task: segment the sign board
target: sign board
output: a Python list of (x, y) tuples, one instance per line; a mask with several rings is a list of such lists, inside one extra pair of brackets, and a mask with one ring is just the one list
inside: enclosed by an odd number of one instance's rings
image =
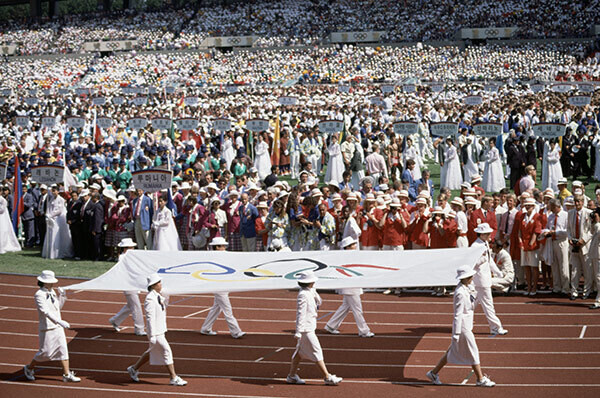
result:
[(383, 106), (384, 104), (383, 98), (378, 96), (376, 96), (370, 98), (370, 102), (372, 105), (379, 106)]
[(155, 118), (151, 120), (151, 122), (152, 128), (160, 130), (167, 130), (171, 128), (171, 119), (167, 118)]
[(401, 122), (397, 122), (393, 123), (393, 130), (396, 135), (407, 136), (409, 136), (418, 132), (418, 123), (413, 121), (399, 121)]
[(256, 132), (260, 132), (267, 131), (269, 127), (269, 121), (264, 119), (250, 119), (245, 122), (245, 126), (249, 131)]
[(491, 83), (484, 85), (484, 90), (487, 92), (493, 93), (497, 93), (499, 90), (499, 85)]
[(442, 92), (444, 89), (444, 84), (442, 83), (435, 83), (435, 84), (430, 85), (432, 92)]
[(35, 89), (31, 89), (27, 90), (28, 95), (31, 96), (36, 96), (38, 94), (38, 90), (34, 88)]
[(89, 95), (90, 93), (90, 89), (88, 88), (76, 88), (75, 91), (76, 95), (81, 96), (85, 95)]
[(25, 116), (17, 116), (15, 121), (17, 126), (25, 128), (28, 127), (29, 123), (29, 117)]
[(223, 131), (223, 132), (231, 130), (231, 120), (227, 119), (215, 119), (213, 122), (213, 128), (219, 131)]
[(14, 55), (16, 52), (16, 45), (1, 45), (0, 48), (0, 53), (3, 55)]
[(189, 96), (184, 98), (184, 104), (187, 106), (198, 106), (199, 102), (199, 98), (196, 96)]
[(84, 118), (80, 117), (71, 117), (67, 118), (67, 126), (70, 128), (84, 128), (86, 122)]
[(382, 93), (387, 94), (385, 93), (390, 93), (394, 92), (395, 88), (395, 85), (391, 84), (383, 84), (385, 85), (381, 85), (380, 88), (382, 92)]
[(0, 95), (8, 97), (12, 94), (12, 90), (9, 88), (5, 88), (0, 90)]
[(116, 97), (113, 97), (112, 99), (112, 103), (116, 105), (121, 105), (125, 103), (125, 98), (120, 96)]
[(147, 91), (149, 95), (154, 95), (158, 93), (158, 91), (157, 87), (153, 86), (149, 86)]
[(555, 84), (551, 86), (551, 90), (555, 92), (564, 93), (566, 93), (572, 90), (573, 90), (573, 86), (570, 84), (566, 84), (562, 83), (564, 84)]
[(546, 87), (544, 84), (533, 84), (529, 86), (532, 92), (536, 93), (544, 91)]
[(87, 52), (101, 52), (120, 51), (124, 51), (133, 50), (137, 46), (138, 42), (137, 40), (115, 40), (113, 41), (95, 41), (85, 42), (83, 45), (83, 50)]
[(344, 122), (339, 120), (324, 120), (319, 122), (319, 130), (321, 133), (325, 133), (329, 134), (339, 132), (343, 130), (344, 126)]
[(297, 97), (289, 96), (282, 96), (278, 98), (278, 103), (282, 105), (289, 106), (297, 105), (298, 103), (298, 99)]
[(573, 96), (570, 96), (568, 99), (569, 104), (575, 106), (585, 106), (590, 104), (591, 102), (591, 96), (583, 95), (577, 95)]
[(0, 164), (0, 181), (2, 181), (6, 179), (7, 169), (7, 165), (5, 164)]
[(510, 38), (518, 29), (518, 27), (487, 27), (485, 28), (464, 28), (459, 30), (458, 34), (458, 38), (462, 40), (469, 39), (503, 39)]
[(231, 36), (229, 37), (208, 37), (202, 42), (201, 46), (212, 47), (251, 47), (256, 39), (258, 39), (258, 36)]
[(350, 86), (348, 85), (339, 85), (338, 87), (338, 91), (344, 93), (349, 93), (350, 91)]
[(136, 92), (135, 88), (130, 86), (125, 86), (127, 87), (121, 87), (121, 92), (124, 94), (134, 94)]
[(70, 90), (67, 88), (59, 88), (58, 91), (59, 94), (62, 95), (66, 95), (70, 93)]
[(595, 85), (591, 83), (580, 83), (577, 85), (579, 92), (586, 93), (593, 93), (595, 89)]
[(143, 96), (139, 97), (134, 97), (131, 101), (134, 105), (138, 106), (145, 105), (147, 102), (147, 97)]
[(31, 172), (32, 174), (31, 179), (35, 181), (39, 184), (44, 184), (49, 186), (55, 184), (63, 183), (64, 167), (65, 166), (46, 165), (44, 166), (35, 166), (31, 167)]
[(483, 103), (483, 99), (481, 96), (477, 95), (473, 95), (471, 96), (467, 96), (463, 98), (463, 102), (467, 105), (480, 105)]
[(192, 118), (183, 118), (176, 120), (176, 124), (178, 129), (181, 130), (193, 130), (197, 128), (199, 124), (199, 123), (198, 119)]
[(413, 93), (417, 91), (416, 89), (416, 85), (414, 84), (406, 84), (404, 85), (403, 86), (403, 92), (408, 93)]
[(332, 32), (330, 35), (330, 41), (333, 43), (343, 43), (366, 42), (379, 42), (386, 32), (384, 31), (368, 31), (364, 32)]
[(113, 121), (111, 118), (107, 117), (98, 117), (96, 121), (97, 125), (102, 129), (107, 129), (113, 126)]
[(56, 122), (56, 118), (53, 116), (43, 116), (41, 119), (41, 123), (42, 127), (52, 128), (55, 126)]
[(172, 171), (167, 170), (146, 169), (148, 170), (143, 170), (132, 172), (132, 180), (133, 184), (136, 189), (141, 189), (145, 192), (157, 192), (171, 187)]
[(28, 97), (24, 99), (24, 101), (25, 103), (30, 106), (34, 106), (38, 104), (39, 103), (39, 99), (35, 97)]
[(104, 97), (96, 97), (92, 98), (92, 104), (97, 106), (101, 106), (106, 104), (106, 98)]
[(239, 91), (239, 87), (234, 85), (229, 85), (225, 87), (227, 93), (237, 93)]
[(175, 93), (176, 89), (176, 87), (174, 86), (167, 86), (165, 89), (165, 90), (167, 94), (171, 94)]
[(481, 137), (496, 137), (502, 134), (503, 124), (499, 123), (478, 123), (473, 126), (473, 132), (477, 135)]
[(44, 96), (50, 96), (52, 93), (51, 89), (43, 89), (42, 92)]
[(539, 137), (548, 139), (560, 137), (564, 136), (566, 131), (566, 125), (558, 123), (540, 123), (538, 124), (534, 124), (532, 127), (535, 135)]
[(6, 98), (2, 97), (0, 97), (0, 105), (4, 105), (7, 101), (6, 102)]
[(436, 123), (430, 123), (430, 131), (433, 136), (438, 136), (442, 137), (453, 136), (458, 133), (458, 123), (450, 122), (440, 122)]
[(132, 118), (127, 121), (128, 125), (128, 127), (134, 130), (138, 130), (143, 128), (147, 126), (148, 122), (149, 121), (145, 118), (135, 117), (137, 118)]

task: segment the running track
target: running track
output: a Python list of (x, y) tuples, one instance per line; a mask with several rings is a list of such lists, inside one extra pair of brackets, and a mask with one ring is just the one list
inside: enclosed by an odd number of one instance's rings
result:
[[(35, 382), (28, 382), (22, 374), (22, 366), (30, 361), (38, 348), (37, 315), (32, 296), (37, 289), (35, 277), (0, 274), (0, 397), (42, 396), (49, 397), (106, 397), (106, 393), (121, 397), (278, 397), (311, 396), (341, 397), (388, 396), (392, 394), (414, 397), (426, 396), (495, 397), (520, 396), (535, 397), (600, 397), (600, 312), (589, 310), (583, 301), (549, 297), (495, 297), (496, 309), (510, 335), (492, 337), (480, 309), (476, 313), (474, 330), (480, 351), (483, 369), (498, 385), (491, 389), (474, 388), (475, 378), (466, 366), (447, 366), (439, 376), (450, 385), (434, 386), (427, 382), (425, 373), (434, 366), (450, 343), (453, 299), (416, 295), (398, 297), (372, 293), (362, 295), (365, 316), (376, 336), (370, 339), (359, 338), (351, 314), (341, 327), (342, 335), (332, 336), (323, 332), (324, 323), (341, 302), (341, 296), (323, 293), (324, 303), (319, 313), (318, 332), (329, 371), (345, 378), (338, 387), (324, 387), (314, 364), (302, 364), (299, 374), (309, 382), (306, 386), (286, 385), (285, 380), (294, 346), (295, 291), (279, 291), (231, 294), (231, 302), (240, 325), (248, 334), (240, 340), (231, 339), (222, 316), (215, 325), (218, 336), (203, 336), (198, 332), (208, 309), (212, 304), (212, 295), (172, 296), (168, 312), (168, 339), (174, 352), (176, 371), (190, 383), (185, 387), (168, 386), (168, 376), (163, 367), (145, 366), (142, 370), (140, 383), (131, 382), (125, 370), (147, 347), (147, 339), (133, 335), (131, 318), (125, 322), (126, 329), (116, 334), (108, 324), (108, 318), (118, 311), (124, 302), (123, 294), (111, 292), (71, 292), (62, 313), (73, 329), (67, 331), (72, 369), (82, 378), (82, 383), (66, 384), (61, 381), (58, 363), (49, 363), (47, 367), (37, 369)], [(61, 279), (63, 286), (75, 281)]]

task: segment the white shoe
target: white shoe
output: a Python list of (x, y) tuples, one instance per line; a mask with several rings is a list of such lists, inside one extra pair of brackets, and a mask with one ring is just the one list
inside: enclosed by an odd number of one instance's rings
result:
[(493, 387), (497, 384), (494, 382), (486, 376), (485, 375), (482, 379), (476, 382), (476, 385), (482, 387)]
[(63, 382), (79, 382), (82, 380), (78, 377), (76, 377), (74, 372), (70, 370), (69, 374), (65, 375), (63, 373)]
[(491, 334), (494, 335), (504, 335), (508, 334), (508, 330), (504, 329), (505, 328), (501, 328), (499, 329), (495, 329), (491, 331)]
[(331, 334), (337, 335), (340, 334), (339, 330), (335, 329), (332, 328), (327, 325), (324, 326), (325, 330)]
[(114, 321), (110, 320), (109, 321), (110, 323), (113, 328), (116, 332), (120, 332), (121, 330), (121, 329)]
[(140, 336), (147, 336), (147, 332), (143, 331), (137, 331), (136, 330), (135, 335)]
[(187, 385), (187, 381), (186, 381), (182, 379), (178, 376), (174, 377), (176, 378), (170, 380), (170, 385), (180, 386), (184, 386)]
[(133, 365), (132, 365), (128, 367), (127, 370), (129, 374), (131, 379), (136, 382), (139, 382), (139, 371), (136, 370)]
[(441, 385), (442, 383), (440, 379), (439, 378), (438, 374), (434, 373), (431, 370), (427, 372), (426, 375), (433, 384), (437, 385)]
[(210, 330), (201, 330), (200, 333), (204, 335), (210, 336), (214, 336), (217, 335), (217, 332)]
[(386, 289), (383, 293), (384, 295), (388, 295), (392, 293), (392, 290), (390, 289)]
[(33, 369), (29, 369), (27, 365), (25, 365), (23, 369), (24, 371), (25, 376), (28, 380), (33, 381), (35, 380), (34, 371)]
[(246, 333), (242, 331), (243, 332), (238, 333), (240, 334), (233, 335), (231, 336), (235, 339), (237, 339), (241, 338), (246, 335)]
[(363, 337), (368, 338), (373, 337), (376, 335), (373, 332), (369, 331), (368, 333), (364, 334), (359, 334), (359, 337)]
[(343, 380), (341, 377), (337, 377), (336, 375), (331, 374), (326, 378), (324, 379), (325, 383), (325, 385), (337, 385)]
[(306, 382), (302, 379), (296, 374), (292, 375), (288, 375), (286, 379), (286, 382), (289, 384), (293, 384), (304, 385), (305, 383)]

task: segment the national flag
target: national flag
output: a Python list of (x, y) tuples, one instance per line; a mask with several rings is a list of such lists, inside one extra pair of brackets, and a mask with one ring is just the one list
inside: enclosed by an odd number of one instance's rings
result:
[(273, 141), (271, 157), (271, 164), (279, 166), (280, 160), (280, 131), (281, 125), (279, 116), (278, 115), (275, 121), (275, 125)]
[(170, 189), (167, 189), (168, 196), (167, 200), (166, 207), (172, 211), (173, 217), (176, 217), (177, 215), (177, 209), (176, 205), (173, 200), (172, 195), (172, 189), (168, 188)]
[(13, 194), (12, 224), (15, 234), (18, 235), (18, 228), (21, 214), (24, 212), (23, 193), (20, 166), (19, 159), (15, 154), (14, 169)]
[(71, 186), (75, 186), (77, 183), (69, 168), (69, 166), (68, 168), (65, 161), (63, 178), (64, 188), (65, 188), (65, 192), (69, 192), (69, 190)]
[(171, 125), (169, 131), (169, 137), (173, 144), (175, 141), (175, 133), (174, 122), (171, 116)]
[(181, 96), (181, 97), (177, 103), (177, 107), (182, 108), (186, 105), (185, 104), (184, 97), (185, 99), (183, 92)]
[(348, 127), (346, 123), (345, 114), (344, 117), (344, 124), (343, 129), (339, 136), (338, 141), (339, 145), (340, 144), (345, 140), (348, 133), (347, 129)]

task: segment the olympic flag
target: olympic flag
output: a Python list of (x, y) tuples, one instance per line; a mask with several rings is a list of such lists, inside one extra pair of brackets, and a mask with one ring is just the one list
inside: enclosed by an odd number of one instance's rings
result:
[(456, 270), (463, 265), (473, 266), (483, 253), (484, 247), (430, 250), (388, 251), (317, 251), (295, 252), (238, 252), (192, 251), (167, 252), (131, 250), (127, 252), (113, 268), (95, 279), (66, 287), (73, 290), (112, 290), (117, 291), (146, 290), (146, 277), (156, 271), (162, 278), (164, 289), (170, 294), (190, 294), (288, 289), (297, 287), (297, 273), (312, 269), (319, 278), (316, 287), (320, 289), (448, 286), (457, 284)]

